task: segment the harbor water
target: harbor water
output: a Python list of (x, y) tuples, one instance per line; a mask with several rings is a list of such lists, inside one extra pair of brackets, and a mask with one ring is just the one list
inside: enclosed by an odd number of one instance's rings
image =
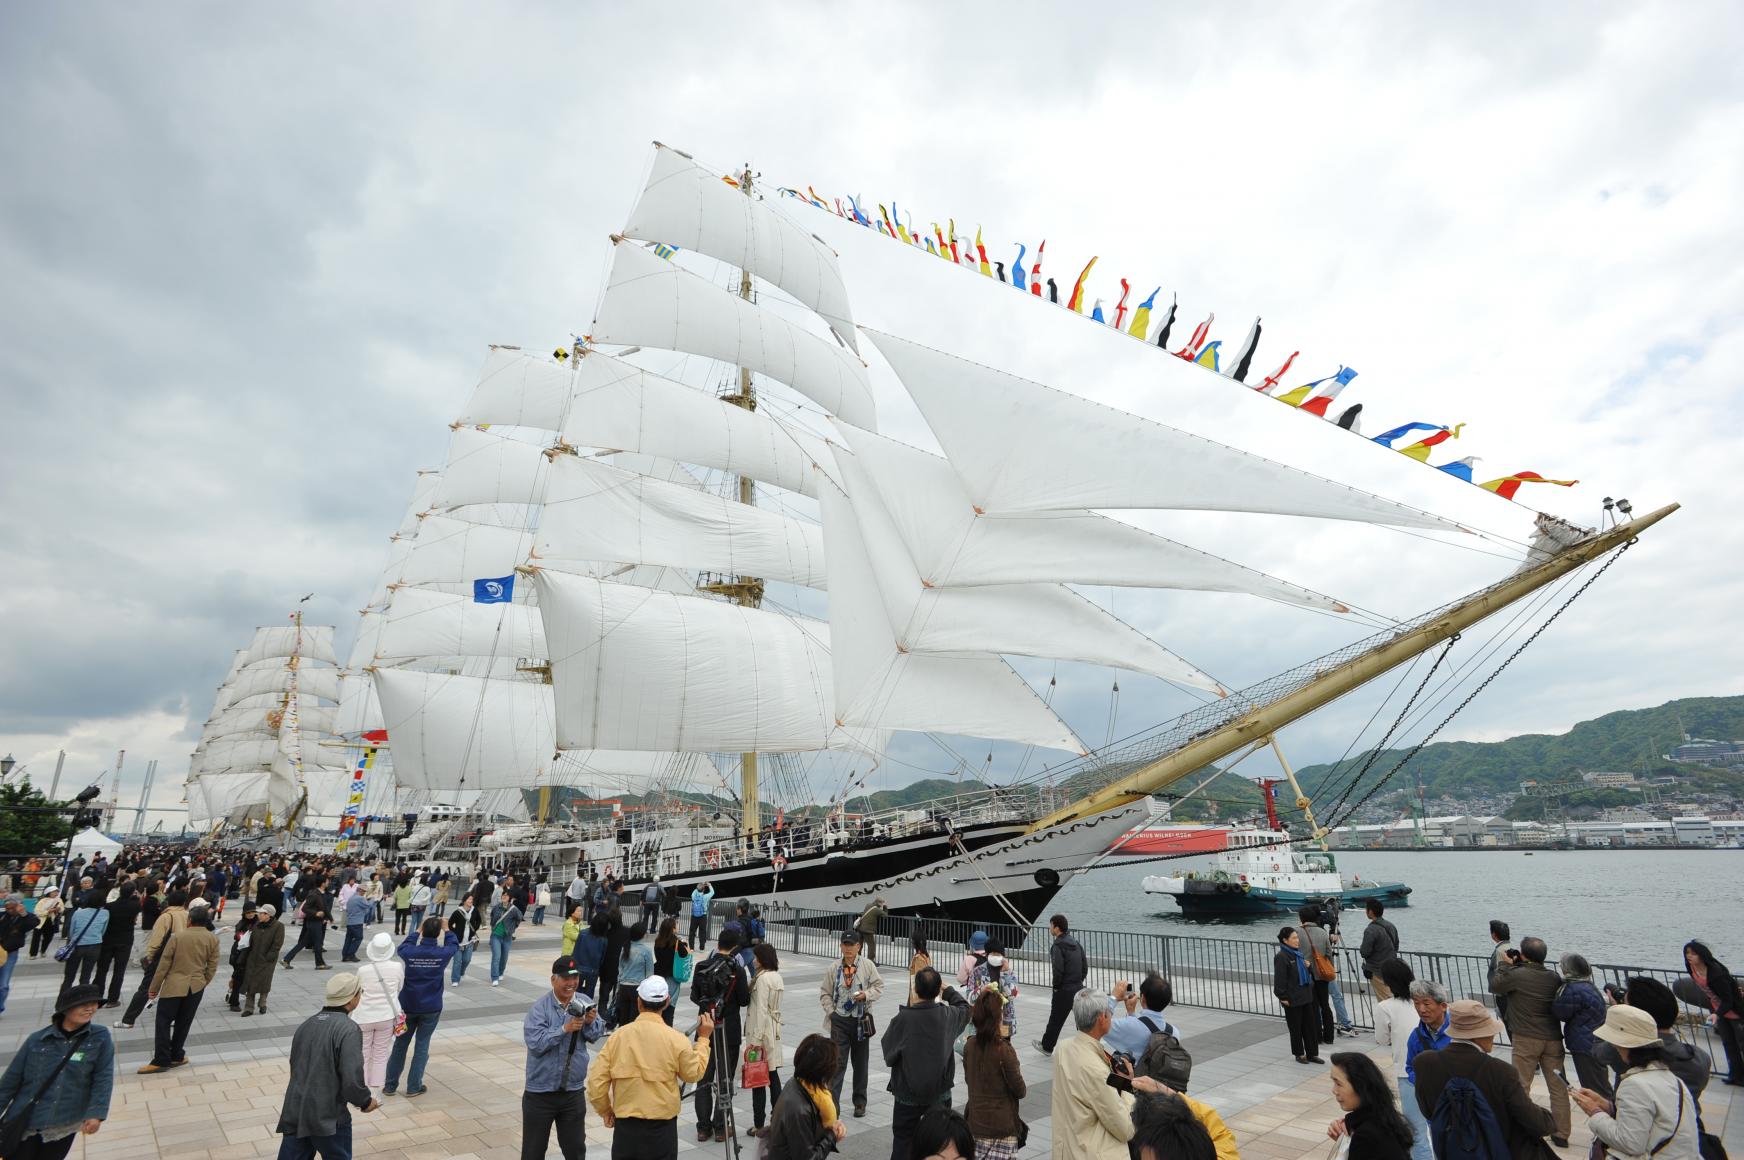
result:
[[(1744, 850), (1508, 851), (1336, 851), (1340, 871), (1366, 881), (1402, 881), (1413, 889), (1409, 907), (1388, 910), (1407, 949), (1455, 954), (1489, 954), (1488, 920), (1507, 920), (1515, 941), (1532, 934), (1546, 938), (1553, 957), (1574, 950), (1592, 961), (1671, 970), (1681, 966), (1681, 946), (1691, 938), (1706, 942), (1736, 971), (1744, 970)], [(1270, 940), (1283, 921), (1275, 915), (1185, 919), (1172, 897), (1143, 893), (1144, 877), (1210, 869), (1209, 858), (1156, 861), (1114, 858), (1067, 884), (1053, 907), (1082, 929)], [(1347, 940), (1355, 943), (1365, 922), (1360, 912), (1347, 911), (1342, 921)]]

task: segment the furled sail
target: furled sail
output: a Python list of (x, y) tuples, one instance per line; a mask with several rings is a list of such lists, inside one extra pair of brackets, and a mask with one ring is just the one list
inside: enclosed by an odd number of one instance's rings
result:
[(863, 473), (874, 487), (924, 583), (934, 587), (1050, 582), (1245, 593), (1305, 607), (1344, 612), (1347, 606), (1333, 598), (1092, 512), (1067, 510), (1020, 513), (978, 513), (946, 459), (877, 434), (838, 424)]
[(823, 537), (817, 526), (784, 515), (621, 469), (594, 459), (560, 455), (553, 464), (535, 546), (540, 560), (604, 560), (688, 568), (785, 581), (813, 588), (824, 587)]
[(486, 356), (478, 384), (456, 421), (465, 426), (498, 425), (526, 427), (554, 431), (560, 428), (571, 394), (574, 369), (566, 363), (558, 363), (545, 356), (534, 357), (512, 347), (493, 347)]
[(862, 427), (875, 427), (875, 410), (868, 371), (856, 354), (720, 288), (637, 245), (621, 244), (616, 246), (611, 277), (591, 335), (596, 343), (658, 348), (695, 354), (751, 370), (786, 384), (830, 412)]
[(471, 596), (442, 593), (409, 587), (399, 590), (385, 614), (374, 656), (385, 661), (400, 661), (417, 657), (465, 657), (544, 658), (546, 649), (538, 608), (514, 603), (477, 603)]
[(430, 507), (446, 509), (479, 504), (536, 504), (542, 501), (544, 482), (549, 463), (542, 447), (524, 441), (466, 427), (457, 427), (451, 432), (447, 462), (430, 494)]
[(772, 205), (733, 188), (683, 154), (657, 143), (651, 174), (623, 232), (626, 237), (683, 247), (720, 260), (777, 286), (824, 318), (844, 343), (857, 350), (848, 297), (835, 254), (817, 238), (803, 230)]
[(813, 463), (827, 460), (822, 438), (754, 411), (725, 402), (710, 394), (591, 350), (583, 357), (576, 382), (574, 403), (563, 431), (563, 441), (571, 445), (645, 453), (746, 476), (793, 491), (815, 494)]
[(243, 652), (242, 667), (265, 661), (287, 658), (296, 653), (304, 659), (337, 663), (333, 648), (333, 630), (331, 626), (306, 626), (287, 625), (257, 628), (250, 644)]
[(507, 575), (526, 560), (532, 544), (532, 534), (521, 530), (471, 522), (449, 516), (429, 515), (422, 520), (418, 535), (401, 569), (398, 582), (404, 584), (469, 583), (475, 579)]
[(835, 458), (848, 489), (845, 493), (827, 482), (821, 489), (820, 501), (826, 523), (839, 521), (858, 530), (865, 559), (886, 611), (895, 646), (900, 652), (1012, 654), (1081, 661), (1143, 672), (1213, 692), (1221, 688), (1214, 679), (1062, 584), (1014, 584), (942, 589), (924, 587), (891, 521), (852, 453), (838, 449)]
[(808, 751), (861, 745), (863, 740), (837, 729), (831, 715), (829, 635), (821, 623), (702, 598), (654, 591), (541, 569), (537, 576), (556, 698), (558, 748), (723, 752)]
[(1458, 531), (1456, 523), (1349, 486), (881, 332), (868, 331), (918, 405), (975, 507), (989, 513), (1118, 508), (1196, 509), (1305, 516)]
[(820, 497), (837, 497), (826, 513), (824, 526), (832, 586), (829, 612), (835, 719), (844, 726), (941, 732), (1007, 740), (1081, 753), (1087, 750), (1070, 729), (1001, 658), (982, 652), (928, 653), (902, 651), (890, 625), (877, 579), (851, 507), (830, 481), (820, 483)]

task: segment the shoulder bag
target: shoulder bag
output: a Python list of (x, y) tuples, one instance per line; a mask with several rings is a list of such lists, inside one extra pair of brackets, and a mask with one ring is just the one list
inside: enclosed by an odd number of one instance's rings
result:
[(372, 960), (370, 964), (387, 997), (394, 1015), (393, 1036), (400, 1037), (407, 1033), (407, 1018), (404, 1012), (400, 1009), (393, 991), (388, 985), (378, 963)]
[(77, 944), (78, 939), (86, 932), (96, 916), (96, 911), (94, 910), (76, 934), (72, 936), (71, 940), (55, 951), (54, 957), (57, 962), (65, 962), (71, 955)]
[(18, 1154), (29, 1131), (28, 1126), (31, 1110), (53, 1085), (70, 1060), (82, 1047), (88, 1033), (82, 1033), (72, 1037), (66, 1052), (45, 1081), (28, 1100), (19, 1101), (23, 1091), (22, 1087), (6, 1109), (6, 1118), (0, 1121), (0, 1156), (12, 1157)]

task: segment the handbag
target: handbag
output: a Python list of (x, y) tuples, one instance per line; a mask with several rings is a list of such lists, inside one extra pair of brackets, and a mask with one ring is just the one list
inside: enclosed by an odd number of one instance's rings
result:
[(691, 980), (694, 968), (694, 955), (685, 950), (681, 952), (675, 949), (673, 964), (673, 978), (675, 983), (681, 983)]
[(745, 1089), (754, 1089), (767, 1088), (770, 1084), (770, 1067), (759, 1046), (747, 1044), (743, 1057), (741, 1087)]
[(872, 1014), (869, 1010), (860, 1016), (858, 1022), (858, 1032), (860, 1040), (870, 1040), (876, 1036), (876, 1025)]
[(74, 935), (70, 941), (55, 951), (54, 956), (55, 961), (64, 963), (72, 954), (79, 938), (86, 932), (96, 916), (96, 912), (94, 909), (92, 914), (81, 927), (78, 934)]
[(28, 1100), (20, 1101), (23, 1091), (22, 1086), (6, 1108), (7, 1117), (0, 1121), (0, 1156), (9, 1157), (17, 1155), (29, 1131), (30, 1112), (52, 1086), (73, 1056), (79, 1051), (88, 1035), (87, 1031), (72, 1036), (67, 1051), (45, 1081)]
[(394, 1013), (395, 1017), (393, 1028), (393, 1036), (400, 1037), (407, 1033), (407, 1018), (405, 1014), (399, 1007), (393, 992), (387, 985), (378, 963), (371, 961), (370, 965), (389, 1000), (390, 1008)]

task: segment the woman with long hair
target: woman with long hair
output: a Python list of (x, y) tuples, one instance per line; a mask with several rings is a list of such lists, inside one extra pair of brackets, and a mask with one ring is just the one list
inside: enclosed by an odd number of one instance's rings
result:
[(645, 941), (646, 927), (639, 922), (629, 929), (627, 939), (617, 959), (618, 970), (615, 1007), (617, 1016), (611, 1021), (613, 1025), (624, 1025), (634, 1020), (638, 1013), (636, 987), (655, 972), (653, 953)]
[(971, 1007), (971, 1023), (975, 1031), (964, 1046), (964, 1069), (969, 1098), (964, 1112), (975, 1143), (973, 1160), (1016, 1160), (1023, 1129), (1019, 1104), (1028, 1092), (1015, 1047), (1001, 1032), (1004, 997), (990, 988), (979, 995)]
[(1692, 940), (1683, 947), (1687, 971), (1707, 998), (1712, 1013), (1710, 1019), (1722, 1044), (1727, 1060), (1729, 1075), (1724, 1082), (1730, 1086), (1744, 1086), (1744, 1054), (1741, 1050), (1741, 1034), (1740, 1021), (1744, 1016), (1738, 984), (1729, 970), (1715, 958), (1711, 950), (1701, 942)]
[(1312, 978), (1302, 949), (1300, 932), (1294, 927), (1283, 927), (1278, 934), (1279, 949), (1274, 956), (1274, 994), (1282, 1006), (1288, 1029), (1291, 1053), (1299, 1064), (1317, 1064), (1323, 1062), (1319, 1055), (1319, 1036), (1313, 1004)]
[(1654, 1018), (1645, 1011), (1625, 1004), (1609, 1008), (1603, 1025), (1594, 1032), (1596, 1037), (1616, 1047), (1624, 1068), (1610, 1101), (1588, 1088), (1575, 1088), (1570, 1096), (1589, 1117), (1588, 1126), (1596, 1142), (1615, 1160), (1698, 1160), (1700, 1147), (1695, 1096), (1665, 1064), (1662, 1043)]
[(776, 1102), (767, 1138), (767, 1160), (808, 1160), (827, 1134), (839, 1142), (847, 1135), (830, 1090), (838, 1059), (838, 1048), (827, 1035), (813, 1034), (805, 1037), (796, 1049), (793, 1066), (793, 1083), (788, 1084)]
[(909, 1004), (913, 1004), (918, 1000), (914, 988), (914, 977), (922, 970), (933, 965), (925, 936), (917, 927), (911, 938), (911, 945), (908, 968), (909, 982)]
[[(680, 958), (688, 958), (690, 950), (677, 933), (678, 918), (673, 915), (669, 915), (660, 922), (653, 946), (654, 972), (666, 980), (669, 994), (677, 994), (676, 961)], [(675, 1003), (668, 1003), (663, 1010), (663, 1018), (668, 1026), (672, 1026)]]
[(1331, 1080), (1334, 1097), (1345, 1115), (1329, 1127), (1328, 1136), (1349, 1138), (1346, 1154), (1350, 1160), (1408, 1160), (1415, 1133), (1396, 1105), (1392, 1087), (1375, 1063), (1365, 1053), (1339, 1052), (1331, 1056)]
[(976, 1152), (976, 1141), (963, 1115), (947, 1107), (936, 1107), (924, 1114), (916, 1126), (912, 1143), (911, 1160), (973, 1160)]
[(785, 984), (779, 970), (779, 958), (774, 946), (764, 941), (753, 949), (754, 972), (750, 987), (750, 1004), (745, 1020), (744, 1043), (747, 1048), (756, 1047), (769, 1068), (769, 1086), (752, 1089), (753, 1127), (750, 1134), (759, 1137), (769, 1134), (765, 1125), (766, 1109), (780, 1099), (782, 1087), (778, 1070), (783, 1066), (782, 1027), (782, 1002)]

